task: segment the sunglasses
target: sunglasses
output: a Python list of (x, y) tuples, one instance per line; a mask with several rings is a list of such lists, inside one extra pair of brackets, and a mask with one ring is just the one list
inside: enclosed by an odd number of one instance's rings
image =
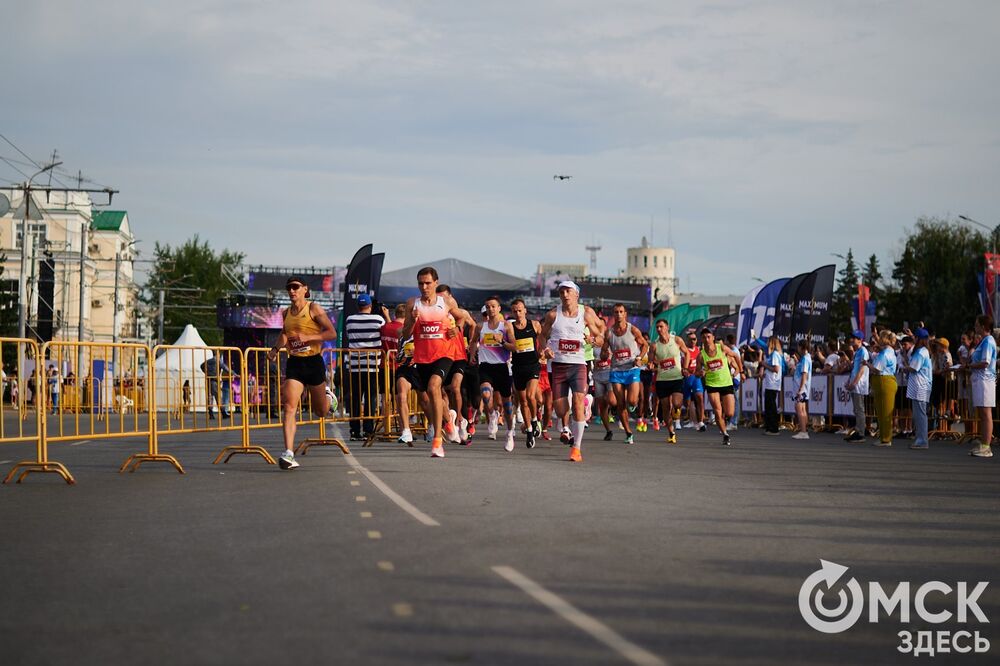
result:
[(289, 291), (296, 291), (304, 287), (303, 286), (302, 284), (296, 284), (298, 283), (294, 284), (291, 284), (286, 286), (286, 290)]

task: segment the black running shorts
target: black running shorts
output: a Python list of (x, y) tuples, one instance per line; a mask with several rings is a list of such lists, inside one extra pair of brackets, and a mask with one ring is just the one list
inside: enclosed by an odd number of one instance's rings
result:
[(416, 377), (419, 383), (418, 390), (422, 391), (427, 390), (431, 377), (436, 376), (440, 377), (443, 381), (448, 374), (451, 368), (452, 360), (448, 358), (440, 358), (431, 363), (425, 364), (416, 364)]
[(661, 399), (669, 397), (673, 394), (683, 394), (683, 379), (678, 379), (676, 380), (657, 380), (655, 383), (657, 399)]
[(289, 356), (286, 367), (284, 379), (296, 381), (306, 386), (318, 386), (326, 384), (326, 368), (321, 354), (307, 356)]
[(498, 392), (503, 397), (508, 399), (511, 395), (511, 377), (508, 368), (506, 364), (479, 363), (480, 384), (490, 384), (494, 391)]
[(719, 387), (706, 386), (705, 388), (706, 392), (711, 393), (716, 393), (722, 396), (731, 395), (735, 395), (735, 389), (733, 385), (729, 385), (725, 386)]
[(528, 384), (531, 380), (538, 380), (540, 376), (540, 366), (536, 364), (532, 366), (512, 367), (512, 376), (514, 388), (518, 391), (526, 391)]

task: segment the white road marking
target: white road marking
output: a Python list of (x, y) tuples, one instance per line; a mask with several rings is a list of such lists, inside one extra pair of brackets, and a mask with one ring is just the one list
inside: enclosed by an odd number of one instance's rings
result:
[(381, 539), (382, 537), (381, 532), (376, 530), (369, 530), (367, 533), (368, 538), (374, 540)]
[(358, 495), (360, 496), (356, 496), (356, 502), (361, 503), (365, 502), (367, 498), (365, 497), (367, 496)]
[(350, 483), (351, 486), (354, 487), (360, 486), (360, 482), (358, 481), (352, 480)]
[(0, 464), (7, 464), (13, 462), (12, 460), (2, 460), (1, 462), (0, 460)]
[(83, 440), (75, 442), (68, 444), (73, 447), (88, 443), (92, 441), (93, 440)]
[(365, 511), (361, 511), (363, 512), (360, 512), (360, 517), (366, 519), (372, 518), (372, 512)]
[(440, 523), (418, 509), (405, 499), (393, 490), (378, 477), (359, 463), (354, 455), (344, 456), (348, 463), (360, 472), (377, 488), (399, 507), (408, 513), (419, 522), (426, 526), (440, 526)]
[(377, 564), (378, 568), (383, 571), (390, 572), (394, 571), (394, 564), (389, 561), (379, 561)]
[(507, 566), (495, 566), (491, 569), (497, 574), (511, 583), (567, 621), (586, 632), (634, 664), (641, 666), (666, 666), (667, 662), (663, 659), (632, 643), (603, 623), (580, 610), (562, 598), (549, 591), (511, 567)]

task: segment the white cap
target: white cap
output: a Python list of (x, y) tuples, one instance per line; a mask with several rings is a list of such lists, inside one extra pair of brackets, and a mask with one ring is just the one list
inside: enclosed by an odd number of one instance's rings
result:
[(579, 286), (574, 282), (570, 280), (566, 280), (559, 283), (557, 289), (567, 288), (575, 290), (579, 295), (580, 291)]

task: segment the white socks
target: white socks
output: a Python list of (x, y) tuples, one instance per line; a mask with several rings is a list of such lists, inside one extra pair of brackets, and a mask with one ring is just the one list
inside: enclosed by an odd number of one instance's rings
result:
[(574, 439), (574, 447), (580, 450), (582, 443), (582, 439), (585, 431), (586, 423), (585, 421), (571, 421), (570, 427), (571, 433)]

